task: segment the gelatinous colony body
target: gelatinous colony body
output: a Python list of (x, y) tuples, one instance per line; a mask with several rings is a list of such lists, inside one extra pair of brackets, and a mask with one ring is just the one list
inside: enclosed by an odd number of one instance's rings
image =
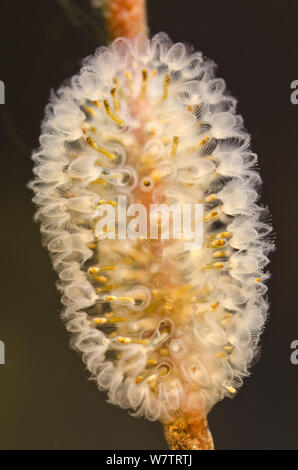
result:
[[(266, 211), (257, 205), (257, 186), (261, 180), (255, 169), (257, 158), (249, 149), (249, 137), (243, 128), (242, 118), (235, 113), (236, 100), (225, 92), (225, 81), (214, 77), (214, 64), (179, 43), (173, 45), (164, 33), (149, 40), (139, 36), (135, 40), (117, 39), (108, 47), (103, 47), (85, 61), (80, 73), (58, 91), (47, 108), (38, 150), (33, 154), (35, 179), (31, 184), (44, 241), (51, 253), (62, 293), (63, 315), (69, 331), (73, 333), (73, 346), (83, 354), (83, 360), (100, 388), (107, 390), (109, 402), (168, 424), (183, 414), (205, 416), (212, 406), (226, 395), (232, 396), (240, 385), (254, 354), (266, 315), (267, 305), (262, 296), (266, 293), (264, 268), (271, 245), (265, 238), (271, 228), (263, 221)], [(106, 214), (106, 226), (102, 227), (103, 206), (119, 210), (119, 201), (127, 206), (133, 202), (149, 209), (153, 203), (181, 207), (185, 204), (203, 204), (203, 245), (198, 248), (185, 249), (185, 239), (141, 237), (128, 238), (119, 223), (115, 225), (112, 215)]]

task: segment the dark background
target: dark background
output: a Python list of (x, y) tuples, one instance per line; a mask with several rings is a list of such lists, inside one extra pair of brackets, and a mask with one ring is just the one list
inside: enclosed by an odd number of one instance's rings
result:
[[(105, 403), (105, 397), (88, 378), (80, 358), (68, 345), (68, 338), (59, 316), (59, 300), (55, 288), (56, 277), (51, 267), (47, 252), (41, 248), (39, 230), (32, 220), (34, 208), (26, 184), (32, 177), (31, 149), (38, 145), (39, 127), (51, 88), (57, 88), (63, 80), (77, 72), (81, 59), (90, 54), (102, 40), (102, 33), (96, 34), (97, 18), (89, 18), (88, 0), (76, 1), (85, 9), (68, 12), (55, 0), (0, 0), (0, 78), (6, 84), (6, 106), (0, 106), (1, 128), (0, 153), (1, 203), (0, 258), (1, 262), (0, 279), (1, 292), (0, 335), (6, 346), (6, 365), (0, 365), (0, 449), (167, 449), (161, 425), (132, 417), (126, 411)], [(252, 137), (253, 150), (258, 153), (263, 185), (262, 202), (270, 207), (277, 240), (277, 251), (272, 255), (270, 267), (272, 278), (269, 284), (270, 316), (262, 341), (262, 355), (240, 392), (233, 400), (227, 398), (212, 410), (209, 420), (217, 449), (298, 449), (298, 367), (290, 363), (290, 342), (298, 338), (298, 275), (297, 244), (298, 106), (290, 103), (290, 83), (298, 77), (298, 2), (294, 0), (235, 0), (217, 1), (191, 0), (148, 0), (151, 34), (166, 30), (173, 40), (191, 43), (218, 64), (218, 75), (226, 80), (228, 87), (239, 100), (239, 110)]]

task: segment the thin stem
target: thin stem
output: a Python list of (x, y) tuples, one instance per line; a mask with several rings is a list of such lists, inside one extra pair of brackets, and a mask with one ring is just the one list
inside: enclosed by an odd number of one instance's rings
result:
[(208, 427), (207, 418), (195, 417), (187, 413), (178, 417), (173, 421), (169, 423), (164, 423), (165, 435), (169, 446), (171, 450), (213, 450), (214, 446), (213, 439)]
[(119, 37), (133, 38), (140, 34), (147, 35), (148, 33), (146, 9), (146, 0), (105, 0), (103, 5), (107, 28), (111, 40)]

